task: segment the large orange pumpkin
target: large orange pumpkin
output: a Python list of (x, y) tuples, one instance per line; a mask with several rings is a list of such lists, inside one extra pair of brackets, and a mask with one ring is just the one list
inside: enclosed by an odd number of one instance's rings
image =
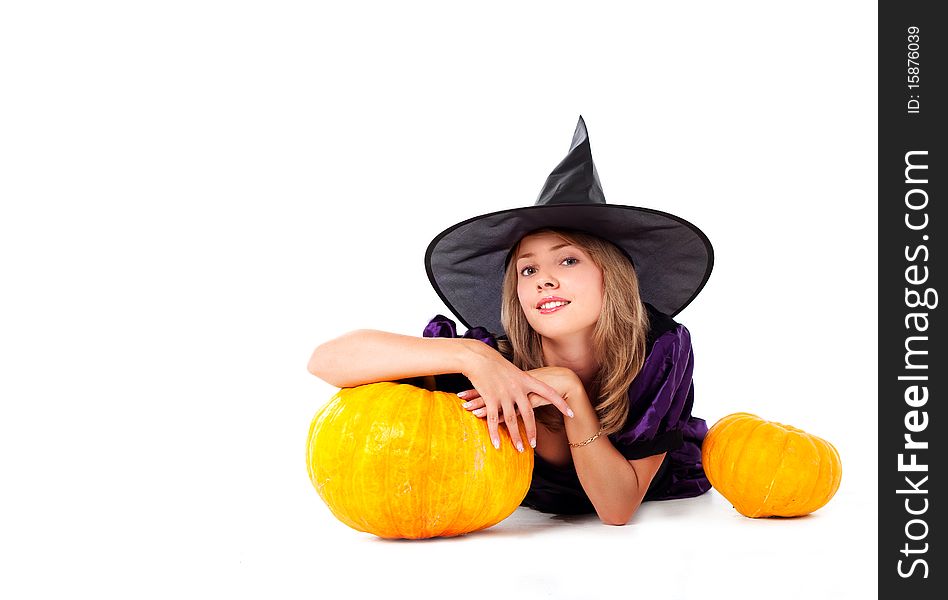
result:
[[(533, 466), (533, 451), (528, 445), (522, 454), (512, 447), (506, 428), (500, 425), (501, 448), (497, 451), (491, 443), (486, 421), (467, 412), (455, 394), (429, 391), (409, 385), (384, 382), (342, 389), (316, 414), (311, 424), (307, 448), (309, 476), (319, 495), (338, 519), (352, 528), (386, 538), (414, 539), (458, 535), (490, 527), (511, 515), (528, 492)], [(521, 439), (528, 439), (520, 421)]]
[(831, 443), (791, 426), (769, 421), (748, 413), (735, 413), (720, 419), (709, 431), (702, 447), (702, 459), (705, 472), (710, 482), (741, 514), (752, 518), (773, 516), (790, 517), (808, 514), (825, 505), (833, 496), (839, 487), (842, 469), (839, 454)]

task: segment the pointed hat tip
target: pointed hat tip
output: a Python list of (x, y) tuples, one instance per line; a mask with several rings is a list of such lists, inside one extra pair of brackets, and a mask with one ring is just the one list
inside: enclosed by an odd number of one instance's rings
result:
[(589, 140), (588, 132), (582, 115), (580, 115), (572, 139), (570, 149), (571, 151), (583, 142)]

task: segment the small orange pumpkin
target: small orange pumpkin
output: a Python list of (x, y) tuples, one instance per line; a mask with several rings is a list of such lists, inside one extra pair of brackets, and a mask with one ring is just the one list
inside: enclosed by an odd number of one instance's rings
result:
[[(510, 516), (528, 492), (533, 468), (533, 450), (528, 446), (522, 454), (512, 447), (506, 428), (500, 426), (501, 447), (498, 451), (491, 443), (486, 421), (467, 412), (455, 394), (426, 390), (410, 385), (385, 382), (342, 389), (315, 415), (310, 428), (307, 450), (309, 476), (319, 495), (338, 519), (354, 529), (382, 537), (415, 539), (458, 535), (490, 527)], [(521, 439), (527, 439), (521, 420)]]
[(748, 413), (735, 413), (720, 419), (709, 431), (702, 445), (702, 459), (705, 472), (710, 482), (741, 514), (752, 518), (773, 516), (790, 517), (808, 514), (825, 505), (833, 496), (839, 487), (842, 469), (839, 454), (831, 443), (791, 426), (769, 421)]

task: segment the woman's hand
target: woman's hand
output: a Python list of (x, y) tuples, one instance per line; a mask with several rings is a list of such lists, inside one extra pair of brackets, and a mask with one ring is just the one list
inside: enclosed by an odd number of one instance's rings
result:
[[(533, 408), (550, 404), (554, 405), (567, 416), (574, 417), (565, 399), (582, 383), (573, 371), (564, 367), (543, 367), (525, 372), (513, 368), (522, 375), (526, 376), (528, 381), (533, 380), (552, 392), (541, 392), (529, 388), (523, 401), (510, 404), (510, 411), (507, 405), (501, 402), (504, 409), (504, 421), (515, 447), (519, 442), (519, 430), (516, 423), (517, 413), (521, 415), (532, 447), (535, 447), (536, 431)], [(495, 404), (492, 428), (490, 395), (482, 394), (483, 389), (471, 378), (475, 389), (462, 392), (457, 395), (466, 401), (462, 406), (480, 417), (487, 417), (489, 430), (496, 447), (500, 445), (495, 437), (498, 417)]]
[(501, 413), (513, 445), (521, 452), (524, 448), (517, 422), (518, 409), (523, 421), (531, 448), (536, 446), (536, 427), (532, 407), (553, 403), (564, 415), (572, 417), (573, 413), (556, 387), (547, 383), (546, 379), (559, 382), (566, 377), (561, 372), (555, 377), (544, 368), (534, 370), (528, 373), (520, 370), (489, 347), (490, 352), (481, 352), (464, 374), (471, 382), (475, 389), (457, 394), (464, 400), (470, 400), (477, 405), (464, 406), (469, 409), (484, 408), (480, 416), (487, 417), (488, 429), (495, 448), (500, 446), (498, 427)]

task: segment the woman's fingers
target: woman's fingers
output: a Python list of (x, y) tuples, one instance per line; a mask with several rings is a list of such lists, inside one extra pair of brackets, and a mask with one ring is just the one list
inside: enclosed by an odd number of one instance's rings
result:
[(468, 390), (457, 394), (462, 401), (462, 407), (470, 411), (472, 411), (483, 407), (487, 404), (476, 390)]
[(503, 403), (504, 421), (507, 428), (509, 436), (513, 445), (520, 452), (524, 452), (524, 446), (520, 434), (517, 416), (513, 402), (508, 399)]
[(555, 389), (539, 380), (536, 380), (538, 385), (534, 387), (533, 392), (547, 399), (565, 415), (572, 418), (574, 414), (566, 401)]
[[(533, 407), (529, 394), (533, 393), (555, 405), (565, 414), (572, 417), (572, 412), (566, 402), (552, 387), (537, 379), (529, 376), (531, 389), (519, 390), (513, 387), (505, 392), (489, 393), (488, 397), (501, 399), (500, 406), (492, 405), (494, 401), (489, 402), (475, 389), (465, 390), (457, 394), (462, 401), (462, 406), (476, 416), (482, 418), (487, 418), (490, 437), (495, 448), (500, 448), (499, 423), (503, 421), (513, 444), (520, 452), (524, 451), (526, 444), (536, 448), (536, 428)], [(522, 439), (517, 414), (523, 419), (526, 440)], [(546, 404), (539, 401), (538, 405)]]
[(524, 396), (518, 403), (517, 407), (524, 423), (524, 427), (530, 446), (534, 448), (536, 447), (536, 428), (532, 405), (528, 397)]
[(500, 446), (500, 438), (498, 430), (498, 425), (499, 419), (498, 414), (497, 405), (489, 405), (486, 407), (487, 417), (487, 421), (489, 433), (492, 443), (497, 450)]
[[(507, 410), (495, 414), (496, 429), (491, 429), (491, 419), (488, 417), (488, 427), (492, 442), (498, 449), (500, 444), (499, 429), (499, 424), (503, 422), (508, 431), (512, 444), (522, 453), (524, 446), (520, 434), (517, 418), (519, 414), (523, 418), (528, 441), (532, 448), (536, 448), (536, 429), (532, 408), (526, 400), (527, 413), (520, 409), (519, 405)], [(470, 411), (476, 416), (482, 418), (490, 414), (489, 407), (485, 406)]]
[(468, 410), (473, 410), (485, 407), (485, 402), (481, 399), (475, 399), (462, 404), (462, 407)]

